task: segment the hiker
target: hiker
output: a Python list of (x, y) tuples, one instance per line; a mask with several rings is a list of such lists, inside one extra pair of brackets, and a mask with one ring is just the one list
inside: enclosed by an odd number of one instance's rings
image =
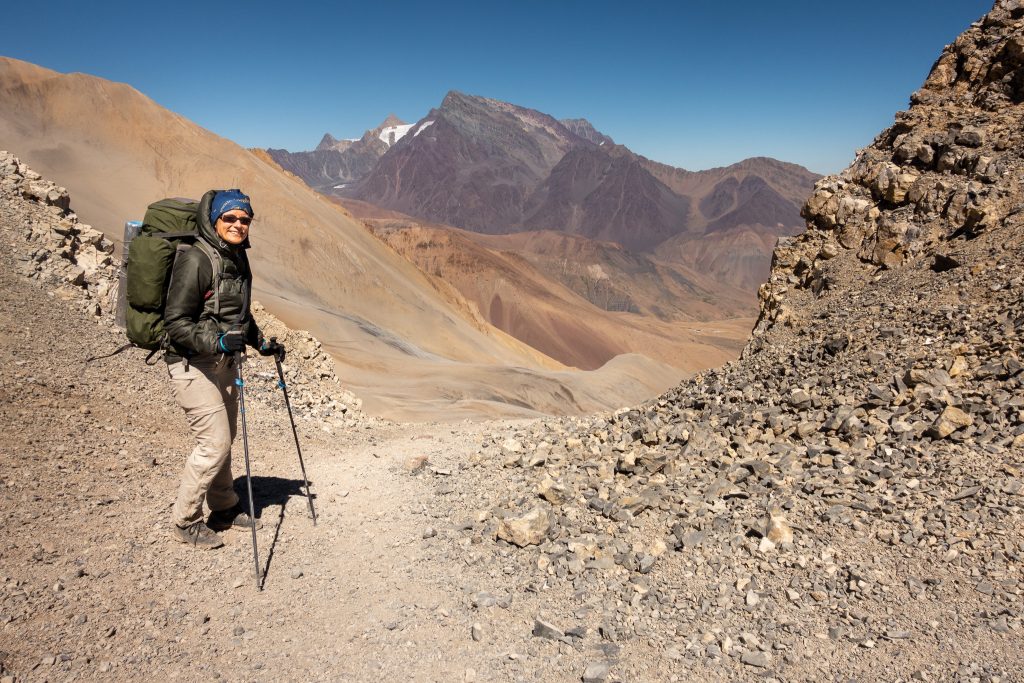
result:
[[(173, 537), (201, 548), (217, 548), (224, 544), (216, 531), (233, 527), (251, 529), (255, 522), (242, 507), (234, 490), (231, 468), (231, 446), (236, 434), (238, 411), (235, 361), (248, 344), (262, 355), (284, 357), (284, 345), (263, 338), (249, 310), (252, 278), (246, 253), (250, 224), (254, 215), (249, 197), (237, 189), (206, 192), (198, 205), (196, 220), (199, 236), (194, 246), (180, 253), (174, 262), (167, 294), (163, 323), (170, 343), (165, 358), (175, 399), (183, 409), (196, 443), (186, 462), (173, 511)], [(207, 522), (203, 518), (204, 499), (211, 511)], [(214, 267), (220, 274), (214, 278)]]

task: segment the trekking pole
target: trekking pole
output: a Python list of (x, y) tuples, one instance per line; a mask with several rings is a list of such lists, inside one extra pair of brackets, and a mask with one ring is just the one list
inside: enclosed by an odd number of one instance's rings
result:
[(251, 524), (252, 541), (256, 584), (258, 590), (262, 590), (260, 578), (260, 566), (258, 556), (254, 502), (252, 486), (246, 422), (244, 394), (244, 382), (242, 372), (243, 353), (240, 351), (235, 353), (235, 359), (237, 375), (235, 383), (238, 388), (238, 395), (242, 426), (243, 445), (246, 473), (246, 479), (249, 502), (249, 513)]
[[(305, 488), (305, 492), (310, 513), (314, 526), (317, 524), (317, 519), (306, 473), (303, 459), (288, 395), (281, 360), (279, 356), (275, 355), (276, 366), (279, 378), (278, 385), (282, 390), (293, 433), (301, 471)], [(276, 338), (271, 337), (271, 342), (276, 342)]]

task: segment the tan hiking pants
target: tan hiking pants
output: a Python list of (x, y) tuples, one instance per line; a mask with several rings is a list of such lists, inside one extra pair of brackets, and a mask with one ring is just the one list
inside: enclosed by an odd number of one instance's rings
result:
[(211, 510), (224, 510), (236, 505), (239, 499), (233, 488), (233, 479), (231, 471), (231, 445), (235, 436), (237, 421), (237, 388), (234, 383), (236, 372), (230, 356), (219, 355), (203, 356), (189, 361), (187, 370), (184, 361), (168, 365), (172, 391), (176, 400), (183, 409), (197, 443), (187, 459), (173, 512), (173, 522), (180, 527), (184, 527), (203, 518), (203, 503), (204, 499)]

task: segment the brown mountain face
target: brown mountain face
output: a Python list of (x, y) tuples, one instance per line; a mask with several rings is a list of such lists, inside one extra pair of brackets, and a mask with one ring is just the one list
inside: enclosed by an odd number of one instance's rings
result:
[[(799, 166), (767, 158), (751, 158), (728, 167), (695, 172), (675, 168), (640, 157), (597, 130), (586, 118), (557, 120), (538, 111), (454, 91), (390, 148), (380, 146), (377, 134), (387, 126), (401, 124), (393, 115), (355, 144), (325, 136), (316, 152), (289, 153), (283, 150), (268, 150), (279, 164), (322, 192), (356, 199), (431, 221), (486, 234), (505, 234), (533, 230), (549, 230), (615, 242), (635, 251), (654, 252), (662, 243), (661, 258), (701, 253), (701, 260), (686, 259), (687, 266), (726, 277), (726, 283), (756, 285), (768, 271), (771, 235), (792, 235), (801, 228), (799, 209), (818, 176)], [(693, 250), (696, 242), (713, 233), (721, 233)], [(768, 244), (755, 254), (747, 253), (751, 245)], [(751, 233), (762, 234), (766, 239), (750, 240)], [(724, 270), (727, 266), (743, 268), (740, 272)]]
[(687, 267), (723, 285), (728, 285), (752, 293), (767, 279), (770, 268), (770, 261), (765, 255), (771, 253), (778, 238), (777, 233), (761, 225), (753, 225), (713, 231), (702, 235), (679, 235), (658, 245), (654, 251), (654, 257), (661, 261)]
[(426, 223), (396, 211), (349, 199), (339, 200), (352, 214), (363, 221), (375, 235), (416, 265), (433, 280), (438, 291), (455, 291), (468, 304), (472, 318), (487, 322), (565, 364), (585, 369), (599, 367), (618, 354), (639, 353), (686, 370), (707, 364), (714, 357), (726, 361), (749, 331), (754, 304), (753, 287), (742, 289), (729, 286), (686, 267), (631, 252), (616, 244), (558, 232), (534, 231), (504, 235), (485, 235), (433, 223)]
[(641, 315), (665, 321), (709, 321), (749, 316), (755, 288), (725, 287), (717, 278), (672, 261), (655, 259), (648, 255), (632, 252), (613, 242), (603, 242), (552, 231), (532, 231), (499, 236), (468, 233), (474, 241), (488, 248), (516, 254), (528, 261), (540, 272), (564, 285), (603, 310)]
[(543, 183), (534, 190), (524, 227), (534, 229), (559, 230), (592, 238), (617, 242), (628, 248), (641, 251), (648, 249), (684, 230), (689, 207), (689, 200), (674, 193), (645, 169), (639, 158), (623, 147), (607, 148), (587, 144), (569, 151), (552, 170)]

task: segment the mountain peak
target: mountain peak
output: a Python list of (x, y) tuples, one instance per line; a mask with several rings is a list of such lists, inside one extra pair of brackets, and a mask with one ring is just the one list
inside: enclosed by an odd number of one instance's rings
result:
[(475, 99), (474, 97), (456, 90), (450, 90), (445, 96), (440, 106), (441, 109), (448, 108), (460, 102)]
[(585, 118), (559, 119), (560, 123), (577, 136), (599, 145), (615, 145), (614, 141), (608, 136), (600, 132)]
[(317, 145), (316, 150), (320, 151), (334, 148), (338, 143), (340, 141), (335, 138), (329, 133), (325, 133), (319, 144)]
[(380, 129), (398, 126), (409, 125), (393, 113), (389, 113), (387, 117), (384, 120), (377, 128)]

